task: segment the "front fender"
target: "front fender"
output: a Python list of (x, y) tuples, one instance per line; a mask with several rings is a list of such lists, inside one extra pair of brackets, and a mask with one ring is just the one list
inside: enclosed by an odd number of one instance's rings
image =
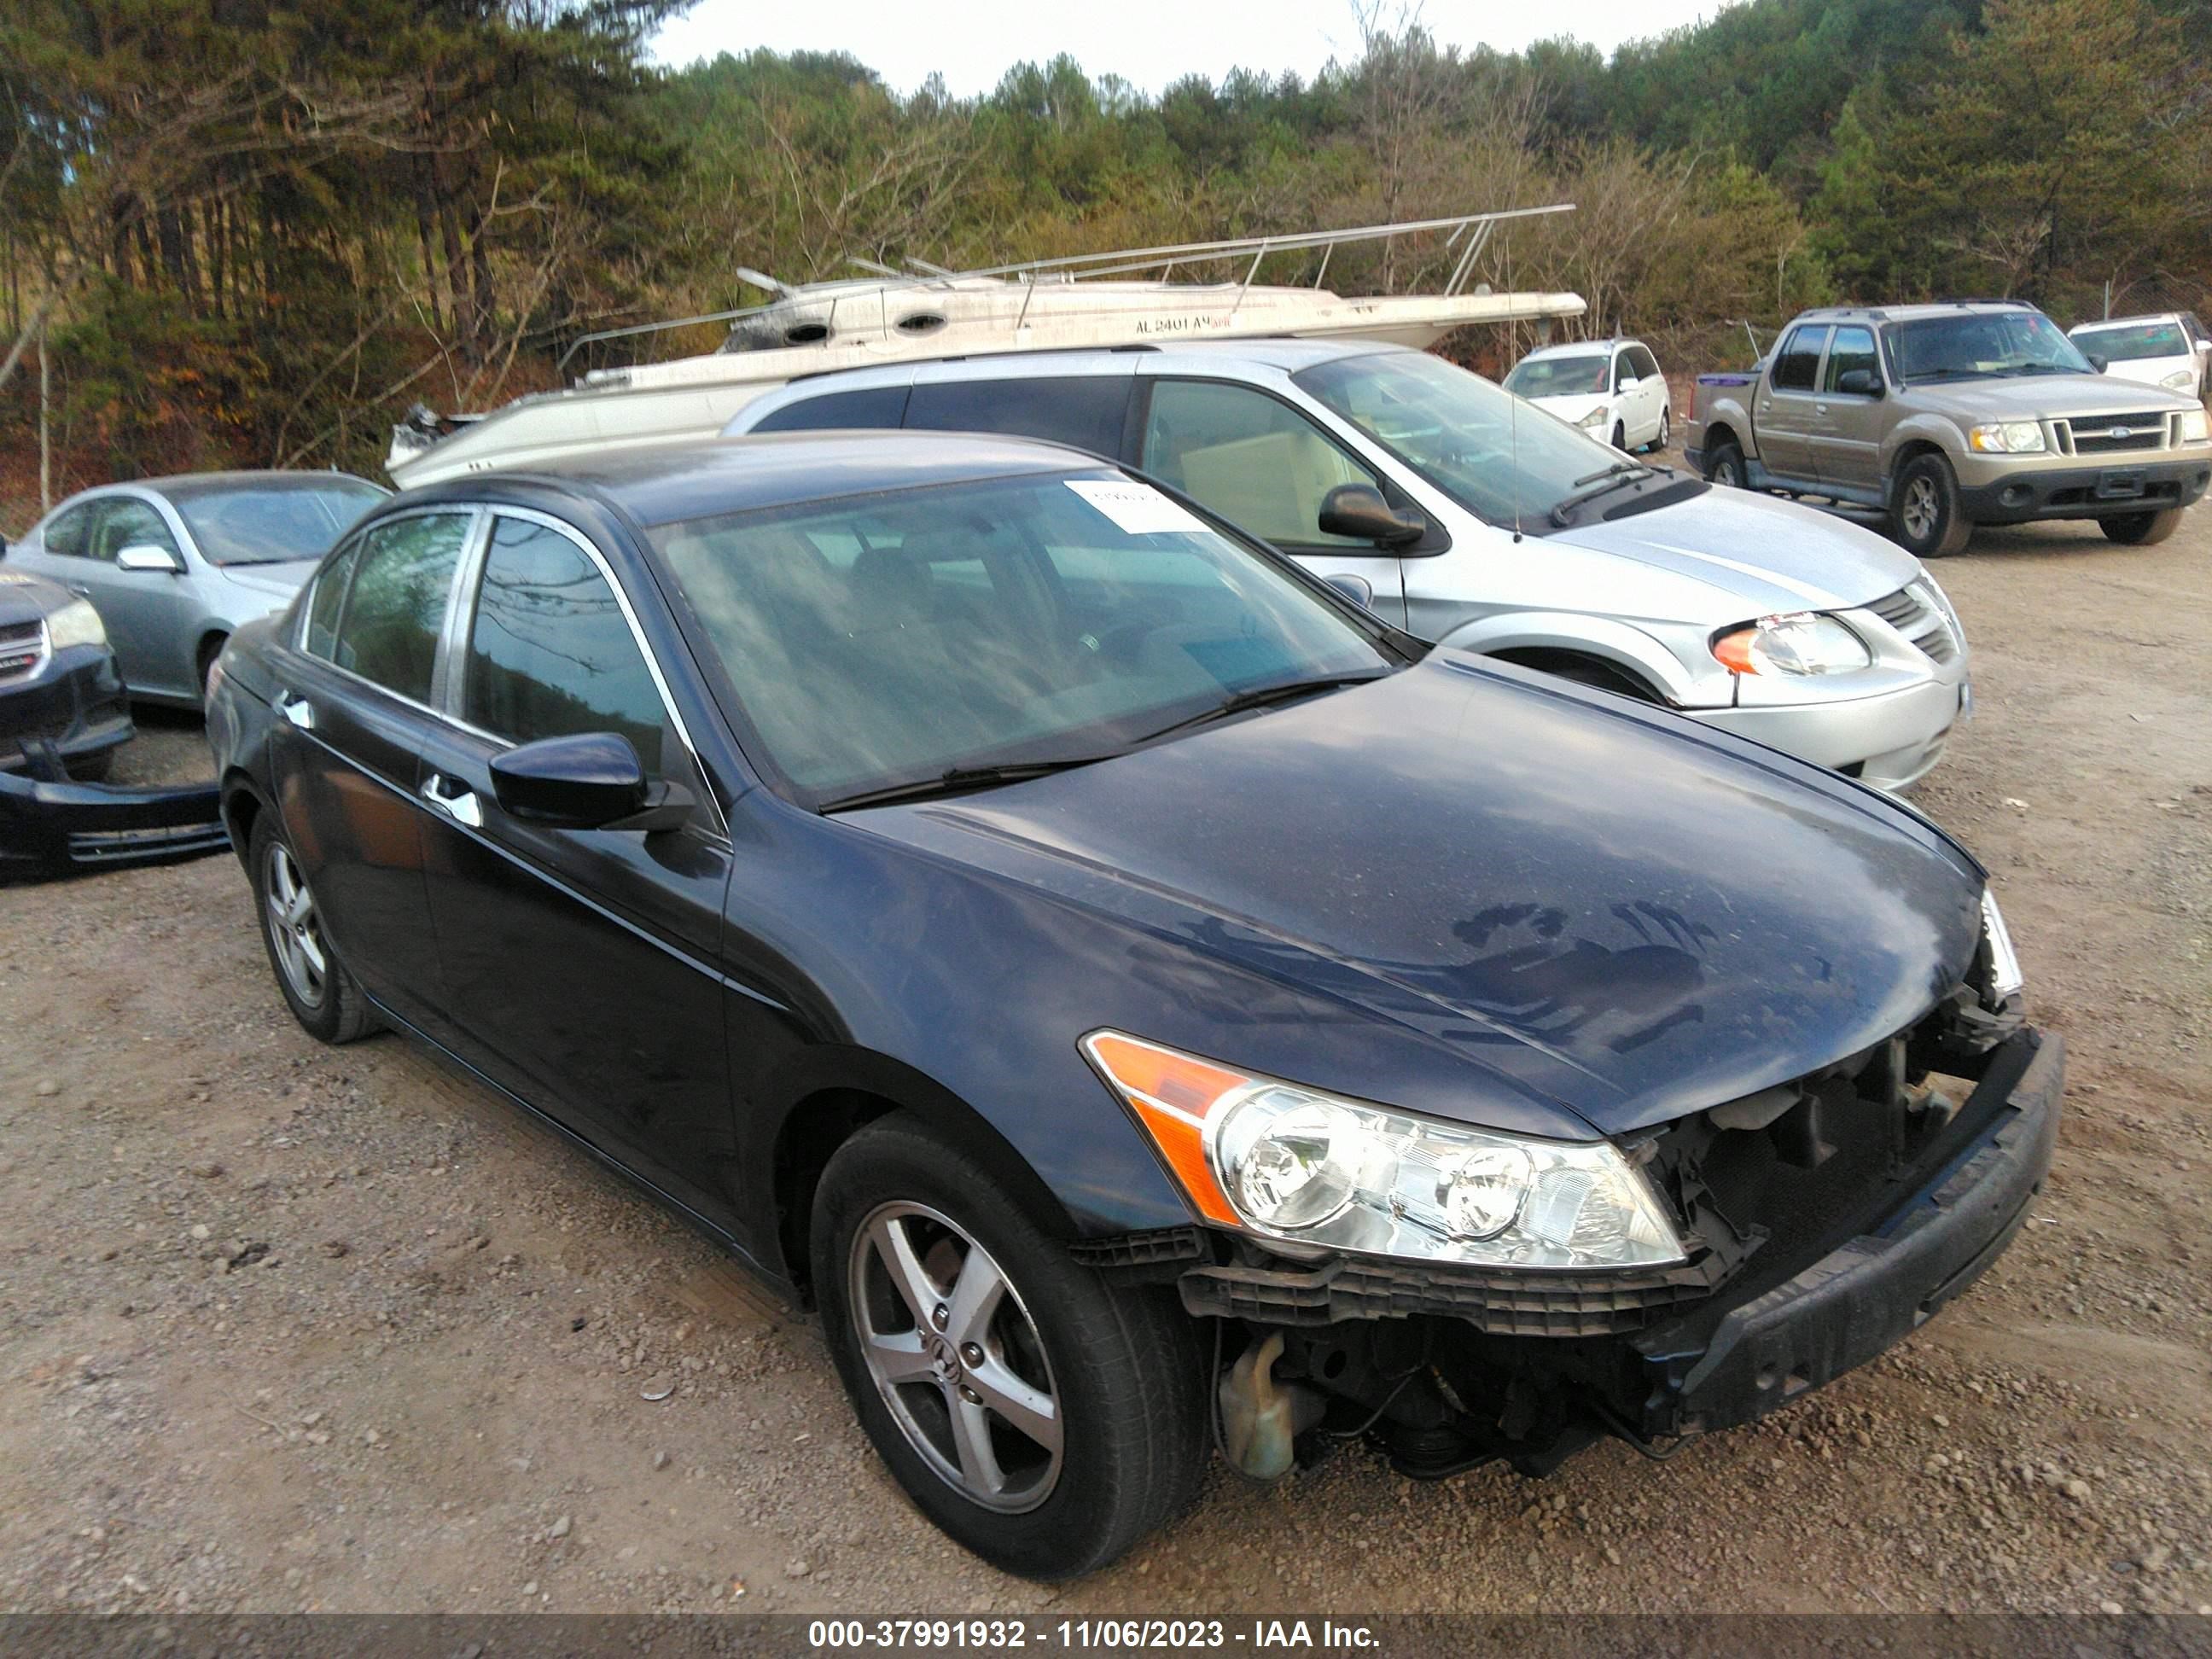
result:
[(1941, 450), (1955, 468), (1966, 452), (1966, 433), (1960, 425), (1949, 416), (1924, 411), (1908, 416), (1886, 433), (1881, 448), (1881, 470), (1886, 489), (1900, 453), (1910, 448), (1929, 444)]
[(1492, 655), (1516, 650), (1565, 651), (1607, 662), (1651, 686), (1669, 706), (1679, 707), (1726, 707), (1732, 696), (1723, 671), (1717, 688), (1700, 685), (1686, 671), (1678, 657), (1662, 643), (1630, 623), (1610, 618), (1538, 611), (1498, 612), (1455, 629), (1439, 643), (1478, 654)]

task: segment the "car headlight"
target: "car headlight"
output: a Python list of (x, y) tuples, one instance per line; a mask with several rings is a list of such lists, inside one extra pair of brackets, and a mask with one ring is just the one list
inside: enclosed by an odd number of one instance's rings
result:
[(1716, 659), (1737, 673), (1807, 676), (1851, 671), (1869, 665), (1873, 656), (1859, 636), (1836, 618), (1820, 613), (1807, 612), (1771, 616), (1716, 636), (1710, 649)]
[(1480, 1130), (1396, 1111), (1230, 1068), (1114, 1031), (1098, 1031), (1084, 1039), (1083, 1050), (1136, 1116), (1194, 1206), (1207, 1221), (1286, 1243), (1465, 1264), (1528, 1268), (1643, 1268), (1685, 1261), (1683, 1246), (1650, 1184), (1610, 1142), (1563, 1143)]
[(1969, 447), (1978, 452), (2001, 453), (2029, 453), (2044, 452), (2046, 447), (2042, 429), (2039, 422), (2030, 421), (1996, 422), (1976, 426), (1968, 430)]
[(2208, 428), (2208, 414), (2203, 408), (2182, 411), (2178, 419), (2177, 439), (2182, 443), (2206, 441), (2212, 429)]
[(1610, 419), (1610, 411), (1607, 406), (1601, 404), (1579, 419), (1577, 423), (1579, 427), (1588, 429), (1595, 429), (1607, 425)]
[(2192, 370), (2185, 369), (2176, 371), (2163, 377), (2160, 384), (2166, 389), (2186, 394), (2195, 390), (2195, 375)]
[(58, 651), (75, 646), (107, 646), (108, 637), (98, 612), (89, 601), (78, 599), (48, 615), (46, 623), (52, 649)]
[(2024, 990), (2024, 977), (2007, 927), (1992, 891), (1985, 886), (1981, 902), (1983, 931), (1990, 965), (1990, 993), (1999, 1004)]

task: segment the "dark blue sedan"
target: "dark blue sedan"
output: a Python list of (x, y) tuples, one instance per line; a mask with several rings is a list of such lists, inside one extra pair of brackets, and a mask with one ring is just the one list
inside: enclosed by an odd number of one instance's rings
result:
[(2020, 1226), (2055, 1139), (2063, 1048), (2022, 1021), (2017, 965), (1980, 867), (1940, 830), (1875, 791), (1650, 706), (1415, 641), (1170, 491), (1072, 450), (979, 437), (856, 434), (653, 448), (442, 483), (384, 503), (345, 538), (286, 613), (240, 630), (220, 660), (208, 724), (278, 988), (310, 1034), (339, 1042), (389, 1025), (437, 1046), (698, 1222), (781, 1290), (813, 1305), (859, 1417), (902, 1486), (954, 1538), (1010, 1571), (1054, 1578), (1096, 1569), (1176, 1512), (1212, 1451), (1267, 1479), (1336, 1437), (1364, 1434), (1406, 1474), (1433, 1478), (1498, 1459), (1537, 1474), (1605, 1433), (1650, 1448), (1751, 1419), (1877, 1354), (1978, 1276)]

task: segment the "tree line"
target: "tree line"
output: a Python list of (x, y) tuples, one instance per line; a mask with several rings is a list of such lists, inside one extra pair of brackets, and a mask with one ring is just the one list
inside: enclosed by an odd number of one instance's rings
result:
[[(1574, 201), (1577, 212), (1501, 229), (1474, 275), (1497, 286), (1576, 289), (1589, 301), (1587, 331), (1634, 331), (1668, 342), (1682, 367), (1748, 356), (1750, 342), (1807, 303), (1973, 294), (2030, 297), (2065, 319), (2148, 305), (2201, 304), (2212, 262), (2212, 9), (2205, 0), (1757, 0), (1611, 56), (1565, 40), (1510, 54), (1443, 46), (1409, 15), (1361, 11), (1359, 53), (1314, 76), (1186, 76), (1152, 96), (1065, 58), (1015, 65), (988, 95), (955, 99), (936, 82), (900, 95), (853, 55), (752, 52), (670, 70), (650, 66), (647, 43), (678, 0), (16, 0), (0, 25), (0, 523), (21, 526), (34, 427), (46, 418), (64, 482), (217, 465), (335, 465), (376, 476), (389, 422), (412, 402), (468, 410), (556, 383), (556, 364), (579, 337), (615, 325), (763, 301), (741, 267), (791, 283), (856, 274), (854, 258), (961, 267), (1109, 248)], [(1407, 240), (1339, 251), (1325, 275), (1339, 291), (1413, 292), (1450, 271), (1457, 249)], [(633, 347), (659, 354), (712, 349), (720, 330), (707, 325)], [(1261, 280), (1313, 280), (1318, 255), (1282, 254)], [(617, 358), (591, 346), (568, 369)]]

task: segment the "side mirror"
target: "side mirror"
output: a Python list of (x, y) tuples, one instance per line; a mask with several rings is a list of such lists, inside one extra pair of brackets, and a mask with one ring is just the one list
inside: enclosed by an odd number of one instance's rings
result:
[(1349, 483), (1334, 487), (1323, 499), (1318, 516), (1318, 528), (1325, 534), (1373, 542), (1388, 547), (1418, 541), (1428, 528), (1426, 518), (1416, 510), (1393, 508), (1373, 485)]
[(1617, 383), (1616, 392), (1624, 392), (1632, 391), (1638, 388), (1641, 383), (1640, 378), (1634, 375), (1628, 375), (1624, 377)]
[(185, 568), (180, 557), (173, 550), (155, 544), (137, 544), (122, 548), (116, 555), (115, 564), (120, 570), (178, 574), (182, 574)]
[(695, 803), (689, 791), (673, 784), (648, 782), (634, 746), (618, 733), (596, 732), (551, 738), (516, 747), (492, 758), (489, 764), (495, 795), (503, 811), (520, 821), (555, 829), (655, 830), (676, 828), (686, 821)]
[(2087, 360), (2094, 372), (2100, 374), (2106, 374), (2109, 365), (2109, 360), (2104, 356), (2092, 354), (2087, 356)]
[(1371, 608), (1373, 599), (1373, 585), (1364, 578), (1351, 574), (1334, 574), (1322, 578), (1327, 585), (1363, 608)]
[(1879, 398), (1883, 395), (1883, 387), (1876, 373), (1870, 369), (1852, 369), (1843, 372), (1838, 378), (1836, 391), (1844, 394)]

